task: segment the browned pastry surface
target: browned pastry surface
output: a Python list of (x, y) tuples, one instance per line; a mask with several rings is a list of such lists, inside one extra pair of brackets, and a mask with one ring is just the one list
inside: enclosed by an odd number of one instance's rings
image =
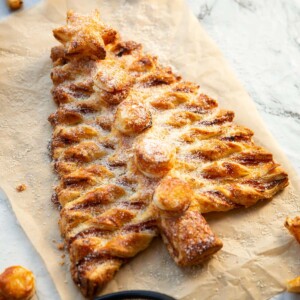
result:
[[(300, 216), (297, 216), (293, 218), (287, 217), (284, 225), (294, 237), (297, 241), (299, 244), (300, 242)], [(297, 277), (291, 280), (287, 281), (287, 289), (289, 292), (296, 293), (300, 293), (300, 276)]]
[(300, 243), (300, 216), (297, 216), (292, 219), (293, 218), (287, 217), (287, 218), (285, 222), (285, 226), (293, 236), (294, 236), (298, 243)]
[(287, 175), (266, 150), (254, 144), (251, 130), (233, 123), (234, 113), (220, 108), (215, 100), (202, 93), (197, 84), (183, 80), (172, 72), (171, 68), (162, 66), (158, 63), (157, 58), (143, 52), (141, 44), (131, 41), (123, 41), (117, 32), (102, 23), (97, 12), (88, 17), (68, 12), (67, 25), (54, 30), (54, 35), (63, 45), (52, 48), (51, 57), (54, 65), (51, 75), (54, 86), (52, 92), (59, 109), (48, 118), (54, 128), (51, 146), (54, 167), (60, 179), (53, 198), (61, 207), (60, 229), (68, 245), (72, 267), (72, 276), (85, 296), (91, 296), (112, 279), (123, 263), (148, 247), (153, 238), (160, 233), (177, 265), (186, 266), (198, 264), (221, 248), (222, 243), (209, 227), (202, 214), (214, 211), (227, 211), (237, 207), (248, 207), (260, 200), (271, 198), (288, 184)]
[(28, 300), (32, 298), (35, 292), (35, 281), (33, 273), (21, 266), (13, 266), (6, 269), (0, 275), (0, 300)]

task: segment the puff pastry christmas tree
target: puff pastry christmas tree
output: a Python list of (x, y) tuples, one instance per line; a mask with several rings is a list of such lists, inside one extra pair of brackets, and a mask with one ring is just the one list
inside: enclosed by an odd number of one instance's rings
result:
[(68, 12), (67, 25), (54, 30), (54, 36), (63, 45), (52, 48), (51, 57), (54, 65), (51, 75), (54, 86), (52, 92), (59, 109), (48, 118), (54, 128), (51, 149), (55, 169), (61, 181), (55, 191), (55, 198), (61, 206), (60, 228), (70, 253), (72, 277), (85, 296), (92, 296), (108, 282), (125, 262), (147, 247), (155, 236), (161, 235), (171, 255), (179, 266), (186, 266), (198, 264), (221, 248), (222, 243), (209, 227), (202, 214), (214, 211), (226, 211), (239, 207), (248, 207), (260, 200), (271, 198), (288, 184), (287, 175), (266, 150), (254, 144), (251, 130), (233, 123), (234, 113), (219, 108), (217, 102), (201, 92), (197, 84), (185, 81), (173, 73), (171, 68), (160, 66), (156, 57), (143, 53), (141, 44), (131, 41), (123, 41), (117, 32), (101, 22), (97, 12), (88, 17)]

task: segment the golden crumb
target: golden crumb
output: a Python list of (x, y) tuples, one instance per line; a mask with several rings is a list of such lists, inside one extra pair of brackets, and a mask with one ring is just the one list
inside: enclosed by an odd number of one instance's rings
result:
[(299, 244), (300, 242), (300, 216), (297, 216), (293, 218), (287, 217), (284, 225), (295, 238)]
[(7, 300), (27, 300), (31, 299), (35, 292), (35, 281), (34, 276), (32, 272), (26, 269), (21, 266), (13, 266), (6, 269), (0, 276), (0, 300), (2, 295), (2, 297)]
[(64, 250), (64, 243), (58, 243), (57, 245), (57, 249), (60, 250)]
[[(65, 254), (62, 254), (61, 257), (62, 261), (60, 263), (61, 266), (65, 265)], [(0, 300), (1, 300), (1, 299), (0, 298)]]
[(17, 192), (22, 192), (26, 190), (27, 188), (28, 187), (24, 184), (21, 184), (16, 187)]
[(7, 0), (7, 3), (10, 8), (10, 9), (15, 10), (20, 9), (22, 6), (23, 5), (23, 1), (21, 0)]
[(296, 293), (300, 293), (300, 277), (297, 277), (287, 282), (287, 291), (289, 292)]

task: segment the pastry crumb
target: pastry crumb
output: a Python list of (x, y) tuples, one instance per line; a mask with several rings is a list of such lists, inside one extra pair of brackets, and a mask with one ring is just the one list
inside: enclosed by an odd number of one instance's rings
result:
[(62, 261), (60, 263), (61, 266), (64, 266), (65, 264), (65, 254), (62, 254), (61, 257)]
[(21, 0), (7, 0), (7, 3), (11, 10), (16, 10), (21, 8), (23, 4), (23, 1)]
[(57, 249), (60, 250), (64, 250), (64, 243), (58, 243), (57, 245)]
[(24, 184), (21, 184), (16, 187), (17, 192), (22, 192), (26, 190), (27, 188), (28, 187)]
[(300, 277), (297, 277), (287, 282), (287, 291), (293, 293), (300, 293)]

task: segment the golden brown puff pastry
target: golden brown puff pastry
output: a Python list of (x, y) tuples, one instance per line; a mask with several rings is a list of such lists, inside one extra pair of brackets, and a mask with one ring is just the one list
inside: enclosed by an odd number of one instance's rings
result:
[(13, 266), (4, 270), (4, 272), (0, 274), (0, 299), (9, 300), (28, 300), (32, 298), (35, 292), (35, 281), (33, 273), (23, 267), (19, 266)]
[(285, 222), (285, 226), (293, 236), (294, 236), (298, 243), (300, 243), (300, 217), (298, 216), (294, 217), (293, 219), (289, 217), (288, 216)]
[[(293, 218), (287, 217), (284, 225), (294, 237), (297, 241), (299, 244), (300, 242), (300, 217), (298, 216), (297, 216)], [(290, 292), (296, 293), (300, 293), (300, 276), (286, 282), (288, 283), (287, 284), (287, 290)]]
[(171, 255), (178, 265), (185, 266), (198, 264), (221, 248), (222, 243), (209, 227), (201, 213), (216, 211), (226, 211), (240, 206), (248, 207), (260, 200), (271, 198), (288, 184), (287, 175), (266, 150), (254, 144), (251, 130), (233, 123), (234, 113), (220, 108), (215, 100), (201, 92), (198, 85), (183, 80), (172, 72), (171, 68), (160, 65), (156, 57), (144, 53), (140, 44), (130, 41), (123, 41), (116, 31), (101, 23), (97, 12), (88, 17), (68, 12), (67, 25), (54, 30), (54, 35), (63, 45), (52, 48), (53, 69), (51, 75), (54, 86), (52, 91), (54, 100), (58, 105), (58, 110), (48, 118), (54, 128), (51, 148), (54, 166), (60, 180), (52, 200), (60, 206), (60, 229), (69, 249), (73, 279), (85, 296), (92, 296), (108, 282), (125, 262), (149, 246), (153, 237), (161, 234)]
[(300, 293), (300, 276), (297, 277), (291, 280), (287, 281), (287, 291), (293, 293)]

